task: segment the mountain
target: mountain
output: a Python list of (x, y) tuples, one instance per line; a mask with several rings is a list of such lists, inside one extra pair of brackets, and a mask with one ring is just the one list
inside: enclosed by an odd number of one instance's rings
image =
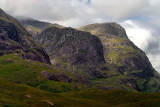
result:
[(0, 8), (0, 55), (2, 55), (12, 53), (16, 53), (20, 56), (26, 59), (30, 59), (36, 61), (44, 62), (49, 64), (50, 62), (48, 56), (41, 46), (39, 46), (39, 44), (33, 41), (32, 36), (20, 25), (18, 21), (11, 16), (7, 14), (2, 10)]
[[(115, 23), (103, 23), (101, 24), (94, 24), (81, 27), (79, 30), (90, 32), (100, 38), (104, 47), (105, 57), (106, 62), (112, 64), (113, 64), (121, 68), (122, 70), (122, 72), (129, 68), (129, 67), (133, 67), (137, 70), (142, 70), (143, 74), (149, 75), (153, 75), (154, 70), (155, 71), (147, 57), (143, 51), (141, 50), (129, 40), (124, 29), (119, 25)], [(127, 68), (124, 67), (126, 66)]]
[[(139, 84), (139, 89), (140, 90), (146, 90), (147, 88), (146, 84), (152, 82), (151, 78), (157, 78), (158, 82), (159, 80), (155, 74), (156, 73), (155, 69), (152, 66), (149, 60), (143, 51), (138, 48), (133, 42), (129, 40), (126, 34), (125, 29), (120, 26), (119, 24), (113, 23), (103, 23), (101, 24), (93, 24), (80, 27), (79, 30), (85, 31), (97, 36), (101, 40), (104, 47), (104, 54), (106, 62), (109, 65), (115, 66), (119, 72), (120, 72), (125, 75), (131, 75), (135, 77), (133, 78), (136, 78), (137, 83), (141, 82), (143, 83)], [(155, 81), (154, 82), (155, 87), (158, 83), (159, 86), (159, 83)], [(159, 87), (156, 88), (159, 90)], [(140, 87), (144, 87), (142, 88), (140, 88)]]
[(51, 27), (56, 27), (61, 28), (65, 27), (58, 24), (52, 24), (48, 22), (39, 21), (34, 19), (25, 17), (19, 17), (21, 16), (15, 18), (26, 28), (26, 29), (29, 33), (33, 35), (34, 38), (37, 34), (39, 34), (45, 29)]
[(145, 92), (159, 91), (160, 80), (159, 75), (154, 69), (151, 64), (144, 52), (137, 47), (134, 43), (129, 40), (124, 28), (119, 25), (115, 23), (103, 23), (101, 24), (93, 24), (82, 27), (76, 30), (72, 28), (61, 28), (51, 27), (44, 30), (41, 34), (37, 35), (36, 40), (44, 47), (50, 58), (52, 64), (63, 69), (78, 73), (84, 77), (94, 86), (99, 87), (103, 89), (125, 89), (130, 90), (132, 89), (140, 91)]

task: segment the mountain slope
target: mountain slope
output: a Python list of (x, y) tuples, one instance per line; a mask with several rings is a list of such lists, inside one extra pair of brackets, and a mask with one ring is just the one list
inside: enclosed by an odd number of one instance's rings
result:
[[(106, 23), (102, 24), (95, 24), (84, 26), (78, 29), (85, 31), (90, 32), (94, 35), (95, 35), (100, 38), (102, 42), (104, 47), (105, 57), (107, 63), (114, 64), (120, 67), (122, 66), (133, 67), (137, 70), (143, 70), (145, 74), (146, 71), (148, 75), (152, 75), (152, 71), (153, 73), (155, 71), (148, 59), (144, 52), (141, 50), (131, 42), (128, 38), (124, 29), (119, 25), (115, 23)], [(97, 32), (101, 32), (101, 33), (102, 34), (97, 34)], [(100, 31), (104, 31), (102, 32)]]
[[(156, 72), (152, 66), (144, 52), (141, 50), (131, 42), (128, 38), (124, 29), (119, 25), (115, 23), (104, 23), (100, 24), (93, 24), (85, 26), (79, 28), (79, 30), (90, 32), (100, 38), (104, 47), (104, 54), (107, 65), (112, 69), (111, 65), (116, 67), (119, 72), (124, 75), (128, 75), (128, 77), (132, 77), (135, 78), (138, 84), (139, 88), (138, 90), (147, 90), (147, 86), (146, 86), (149, 82), (151, 78), (155, 78), (159, 81), (159, 79), (155, 74)], [(160, 82), (153, 81), (156, 83), (154, 83), (157, 88), (158, 91), (159, 89), (159, 83)]]
[[(155, 92), (159, 91), (160, 81), (160, 77), (154, 69), (150, 63), (144, 52), (134, 45), (128, 38), (125, 31), (121, 26), (114, 23), (109, 23), (106, 28), (104, 24), (99, 24), (93, 27), (94, 24), (87, 26), (87, 28), (83, 27), (79, 29), (84, 30), (90, 32), (86, 29), (92, 30), (90, 31), (98, 33), (96, 32), (104, 31), (104, 35), (103, 33), (96, 35), (102, 42), (103, 46), (100, 45), (100, 41), (94, 42), (95, 40), (90, 38), (96, 37), (86, 32), (81, 32), (77, 30), (70, 28), (60, 28), (52, 27), (45, 30), (40, 34), (36, 38), (39, 43), (44, 47), (49, 55), (52, 64), (62, 68), (65, 70), (69, 70), (73, 73), (81, 75), (88, 80), (91, 85), (94, 86), (99, 87), (103, 89), (117, 89), (136, 90), (144, 92)], [(104, 52), (104, 58), (102, 57)], [(94, 30), (97, 28), (99, 30)], [(108, 33), (106, 32), (111, 31)]]
[(44, 22), (36, 20), (30, 18), (22, 17), (16, 17), (16, 18), (26, 29), (31, 35), (32, 33), (33, 38), (34, 37), (39, 34), (45, 29), (50, 27), (54, 27), (63, 28), (65, 27), (57, 24), (53, 24), (46, 22)]
[(42, 47), (38, 46), (40, 45), (34, 41), (33, 41), (32, 37), (21, 25), (18, 21), (11, 16), (7, 14), (2, 10), (0, 8), (0, 55), (6, 54), (9, 53), (17, 53), (22, 57), (24, 58), (33, 60), (47, 63), (49, 64), (50, 62), (48, 56), (45, 51), (44, 51)]

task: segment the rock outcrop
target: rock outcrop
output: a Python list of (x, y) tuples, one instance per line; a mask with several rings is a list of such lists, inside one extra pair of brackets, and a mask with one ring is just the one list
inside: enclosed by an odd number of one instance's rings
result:
[(35, 60), (33, 61), (38, 61), (50, 64), (49, 58), (48, 56), (42, 47), (32, 39), (32, 37), (23, 27), (18, 21), (11, 16), (7, 14), (2, 10), (0, 8), (0, 55), (6, 54), (9, 53), (16, 53), (23, 58), (28, 59)]
[(72, 28), (60, 28), (52, 27), (45, 30), (39, 35), (37, 37), (37, 41), (45, 48), (47, 53), (48, 53), (52, 64), (55, 65), (63, 65), (65, 64), (77, 67), (91, 68), (95, 68), (104, 63), (105, 62), (104, 60), (103, 47), (100, 40), (96, 37), (92, 35), (89, 33), (76, 30)]

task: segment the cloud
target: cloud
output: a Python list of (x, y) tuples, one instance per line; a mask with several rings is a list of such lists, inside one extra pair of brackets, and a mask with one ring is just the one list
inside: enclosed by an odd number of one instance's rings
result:
[[(0, 0), (0, 7), (6, 11), (10, 14), (14, 16), (29, 16), (36, 19), (43, 20), (47, 20), (53, 22), (59, 22), (64, 25), (75, 27), (81, 26), (85, 24), (110, 21), (116, 21), (123, 20), (131, 16), (136, 16), (138, 12), (140, 14), (144, 12), (146, 14), (149, 10), (149, 9), (144, 7), (146, 6), (154, 8), (157, 3), (155, 1), (157, 0)], [(78, 22), (80, 23), (73, 24), (72, 22), (76, 21), (74, 20), (83, 20), (84, 23)], [(96, 21), (98, 22), (93, 22)]]
[(141, 49), (145, 51), (146, 51), (147, 48), (148, 50), (149, 44), (150, 43), (155, 42), (156, 38), (153, 36), (152, 35), (152, 31), (151, 33), (150, 29), (148, 29), (143, 26), (137, 22), (132, 20), (128, 20), (121, 23), (121, 24), (126, 30), (126, 32), (129, 38)]
[(125, 18), (141, 9), (145, 5), (147, 0), (133, 0), (135, 1), (131, 0), (93, 0), (93, 6), (97, 11), (99, 13), (107, 15), (113, 17), (115, 19), (121, 19)]
[(160, 73), (160, 66), (159, 62), (160, 54), (155, 55), (150, 53), (146, 55), (150, 58), (149, 59), (151, 62), (154, 68)]

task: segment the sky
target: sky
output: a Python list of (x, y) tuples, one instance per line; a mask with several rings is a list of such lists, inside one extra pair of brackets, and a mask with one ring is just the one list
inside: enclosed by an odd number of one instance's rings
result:
[(93, 23), (116, 22), (123, 26), (126, 30), (128, 37), (141, 49), (145, 52), (152, 64), (155, 69), (159, 72), (160, 72), (160, 65), (159, 61), (160, 57), (160, 41), (159, 43), (160, 37), (160, 0), (0, 0), (0, 6), (4, 11), (13, 16), (24, 16), (43, 21), (45, 21), (53, 23), (57, 23), (65, 26), (78, 28), (78, 27), (89, 24)]

